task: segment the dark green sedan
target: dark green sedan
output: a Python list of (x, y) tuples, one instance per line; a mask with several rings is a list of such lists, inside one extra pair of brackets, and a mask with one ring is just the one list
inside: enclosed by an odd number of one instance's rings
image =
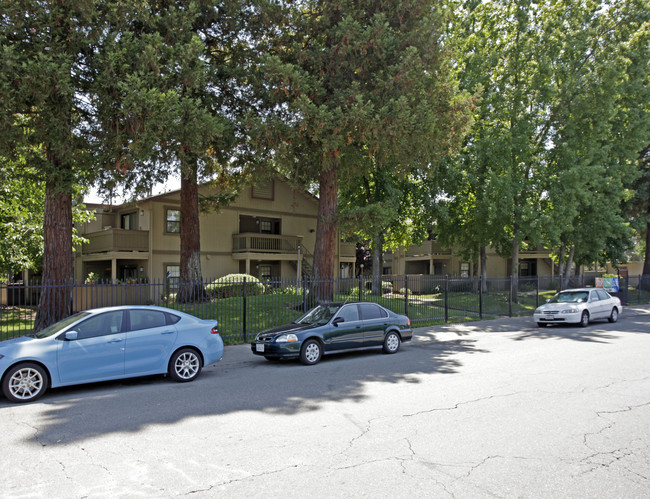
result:
[(324, 354), (373, 347), (381, 347), (385, 353), (391, 354), (398, 351), (402, 342), (406, 342), (412, 339), (411, 319), (404, 315), (397, 314), (375, 303), (330, 303), (316, 306), (292, 323), (258, 333), (251, 345), (252, 352), (269, 360), (297, 358), (305, 365), (312, 365), (318, 363)]

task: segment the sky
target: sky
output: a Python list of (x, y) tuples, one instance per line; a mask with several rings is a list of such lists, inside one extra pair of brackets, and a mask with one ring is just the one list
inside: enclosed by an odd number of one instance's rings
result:
[[(101, 198), (97, 193), (97, 189), (93, 188), (84, 196), (84, 204), (121, 204), (126, 201), (123, 197), (116, 197), (109, 201)], [(171, 178), (167, 182), (158, 184), (153, 189), (152, 195), (156, 195), (180, 189), (180, 178)]]

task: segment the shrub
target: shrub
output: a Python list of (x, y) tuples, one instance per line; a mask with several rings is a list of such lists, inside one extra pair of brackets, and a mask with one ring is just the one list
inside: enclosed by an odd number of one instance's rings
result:
[(293, 296), (302, 296), (303, 292), (302, 287), (292, 286), (273, 288), (273, 294), (279, 294)]
[[(393, 291), (393, 286), (392, 282), (388, 281), (382, 281), (381, 284), (381, 293), (384, 294), (391, 294)], [(368, 280), (365, 282), (365, 286), (366, 290), (371, 290), (372, 288), (372, 280)], [(358, 287), (357, 289), (357, 295), (358, 293)]]
[[(359, 288), (358, 286), (350, 289), (349, 294), (352, 298), (360, 296), (359, 295)], [(371, 291), (370, 289), (363, 289), (362, 291), (362, 295), (368, 295), (372, 292)]]
[[(252, 275), (242, 274), (230, 274), (215, 280), (205, 288), (209, 296), (213, 298), (221, 298), (236, 297), (264, 294), (265, 290), (265, 285)], [(244, 279), (246, 282), (244, 285)]]
[(408, 293), (410, 296), (412, 293), (412, 291), (406, 288), (400, 288), (399, 293), (403, 295)]

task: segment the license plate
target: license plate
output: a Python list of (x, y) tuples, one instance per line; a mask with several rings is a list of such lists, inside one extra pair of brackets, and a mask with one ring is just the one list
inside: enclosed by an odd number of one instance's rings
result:
[(554, 320), (554, 317), (543, 317), (542, 320), (550, 321)]
[(258, 344), (260, 343), (256, 344), (256, 351), (259, 352), (264, 352), (264, 344)]

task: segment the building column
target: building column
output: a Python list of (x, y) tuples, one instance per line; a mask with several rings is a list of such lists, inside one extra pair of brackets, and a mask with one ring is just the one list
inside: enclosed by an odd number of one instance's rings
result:
[(116, 258), (112, 258), (111, 263), (111, 279), (113, 283), (117, 281), (117, 271)]

